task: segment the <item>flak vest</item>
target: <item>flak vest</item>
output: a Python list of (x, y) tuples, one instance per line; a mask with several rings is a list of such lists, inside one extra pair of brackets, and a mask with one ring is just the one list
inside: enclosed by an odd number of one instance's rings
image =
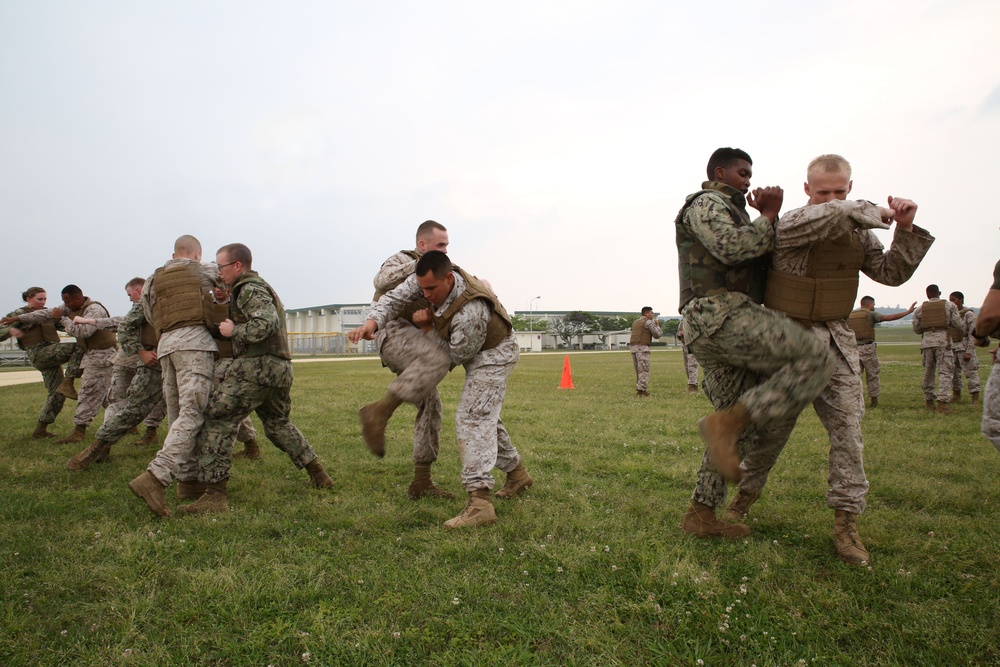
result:
[(279, 298), (271, 286), (258, 275), (256, 271), (248, 270), (233, 284), (229, 307), (230, 318), (237, 325), (245, 324), (250, 321), (249, 317), (238, 309), (239, 296), (243, 288), (250, 284), (258, 285), (266, 289), (271, 297), (278, 316), (279, 330), (264, 340), (244, 346), (232, 340), (234, 357), (255, 357), (269, 355), (275, 356), (290, 361), (292, 357), (288, 344), (288, 340), (285, 311)]
[(199, 262), (193, 261), (168, 267), (161, 267), (155, 271), (152, 278), (156, 301), (153, 306), (153, 318), (157, 337), (172, 330), (188, 326), (204, 325), (209, 328), (212, 324), (212, 302), (209, 293), (202, 290)]
[(641, 317), (632, 323), (631, 328), (630, 345), (643, 345), (648, 346), (652, 341), (652, 334), (646, 327), (644, 323), (648, 321), (645, 317)]
[(149, 351), (155, 351), (158, 346), (159, 338), (156, 333), (155, 327), (148, 322), (144, 321), (140, 326), (139, 333), (139, 341), (144, 350)]
[(679, 311), (694, 298), (713, 296), (729, 292), (738, 292), (746, 294), (757, 303), (762, 303), (770, 256), (766, 255), (732, 266), (724, 264), (712, 255), (699, 240), (687, 231), (683, 224), (683, 217), (698, 197), (711, 192), (721, 195), (734, 224), (738, 226), (750, 225), (751, 220), (745, 209), (745, 198), (738, 190), (713, 181), (703, 184), (703, 189), (689, 196), (675, 219), (676, 243), (678, 250), (680, 300)]
[(511, 320), (505, 309), (490, 289), (477, 279), (458, 267), (453, 265), (453, 270), (461, 275), (466, 284), (465, 290), (457, 297), (441, 316), (433, 315), (432, 324), (444, 340), (450, 340), (452, 320), (457, 312), (467, 303), (475, 299), (483, 299), (489, 303), (492, 313), (487, 326), (486, 339), (480, 349), (485, 350), (494, 348), (510, 335), (512, 328)]
[[(961, 342), (963, 339), (965, 334), (963, 328), (949, 327), (948, 328), (949, 336), (952, 342)], [(964, 308), (959, 311), (959, 315), (964, 323), (964, 316), (969, 310), (968, 308)]]
[[(230, 358), (234, 356), (232, 340), (219, 335), (215, 340), (220, 358)], [(213, 303), (213, 322), (216, 326), (229, 318), (229, 307), (228, 303), (223, 304)]]
[[(407, 306), (401, 317), (402, 318), (412, 323), (412, 317), (415, 312), (429, 308), (430, 304), (422, 295), (420, 298), (409, 304)], [(403, 250), (399, 252), (415, 260), (419, 259), (420, 255), (416, 250)], [(377, 302), (387, 292), (376, 290), (372, 301)], [(394, 289), (404, 282), (406, 277), (391, 286), (389, 289)]]
[(874, 326), (869, 316), (869, 311), (864, 309), (858, 309), (851, 312), (847, 320), (847, 325), (855, 334), (858, 344), (864, 344), (874, 342), (875, 336), (875, 331)]
[(926, 301), (921, 305), (921, 325), (924, 331), (933, 331), (947, 328), (947, 319), (946, 302), (942, 300)]
[(771, 269), (768, 275), (764, 301), (764, 306), (783, 312), (806, 327), (811, 327), (814, 322), (829, 322), (847, 318), (851, 313), (856, 300), (859, 282), (859, 273), (864, 261), (864, 250), (856, 233), (848, 232), (836, 238), (823, 241), (812, 246), (807, 259), (806, 276), (795, 276)]
[(23, 336), (16, 341), (19, 348), (25, 350), (41, 343), (53, 344), (61, 342), (54, 321), (49, 320), (41, 324), (37, 324), (21, 328)]
[[(114, 349), (118, 348), (116, 335), (113, 331), (97, 329), (91, 336), (84, 338), (77, 338), (77, 344), (86, 352), (91, 350)], [(65, 316), (71, 319), (84, 313), (88, 307), (95, 304), (104, 308), (105, 312), (109, 312), (100, 302), (93, 301), (89, 297), (85, 297), (85, 301), (79, 310), (73, 311), (70, 310), (66, 311)]]

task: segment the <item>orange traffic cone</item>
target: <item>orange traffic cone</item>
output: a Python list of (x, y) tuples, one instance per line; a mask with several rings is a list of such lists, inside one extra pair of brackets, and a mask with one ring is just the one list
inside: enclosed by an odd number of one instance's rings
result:
[(565, 355), (561, 384), (560, 383), (559, 389), (574, 389), (570, 364), (569, 356)]

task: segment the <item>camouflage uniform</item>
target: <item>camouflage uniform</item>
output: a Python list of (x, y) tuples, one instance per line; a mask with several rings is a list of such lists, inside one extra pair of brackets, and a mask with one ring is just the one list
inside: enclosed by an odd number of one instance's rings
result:
[[(198, 462), (195, 452), (195, 439), (205, 420), (205, 413), (212, 387), (217, 347), (207, 327), (203, 324), (177, 327), (160, 335), (157, 351), (162, 376), (163, 396), (167, 406), (168, 432), (160, 449), (147, 468), (164, 486), (169, 486), (175, 477), (181, 481), (192, 482), (198, 480)], [(154, 322), (153, 310), (157, 302), (155, 275), (146, 280), (140, 300), (145, 318), (149, 322)], [(219, 284), (218, 269), (214, 263), (199, 263), (199, 271), (202, 293), (206, 295)], [(164, 269), (197, 262), (186, 258), (175, 258), (164, 264)]]
[[(456, 412), (456, 433), (462, 460), (462, 482), (468, 491), (493, 488), (495, 482), (490, 472), (494, 466), (507, 473), (514, 471), (521, 459), (513, 445), (500, 416), (508, 379), (519, 357), (519, 346), (512, 332), (494, 348), (483, 350), (488, 324), (492, 315), (491, 306), (479, 298), (467, 302), (452, 319), (451, 335), (446, 348), (451, 368), (463, 365), (466, 371), (466, 379)], [(369, 315), (381, 328), (399, 317), (409, 306), (423, 295), (413, 275), (408, 279), (381, 298)], [(434, 311), (436, 316), (441, 316), (465, 289), (466, 285), (456, 266), (454, 287), (442, 306)], [(438, 357), (441, 346), (423, 346), (434, 357)], [(412, 402), (422, 397), (418, 395), (405, 396), (398, 394), (404, 400)], [(432, 339), (436, 333), (419, 334)], [(433, 359), (429, 366), (437, 368), (437, 362)], [(397, 389), (390, 385), (390, 391), (396, 393)], [(409, 388), (419, 390), (416, 383)], [(404, 373), (395, 382), (403, 380)]]
[[(981, 430), (984, 436), (1000, 451), (1000, 363), (994, 363), (989, 374), (983, 397), (983, 415), (981, 423)], [(992, 290), (1000, 290), (1000, 260), (994, 267)], [(988, 335), (984, 331), (981, 335)]]
[[(62, 364), (67, 364), (66, 377), (79, 377), (81, 373), (79, 367), (83, 352), (75, 343), (56, 343), (43, 341), (30, 346), (25, 351), (32, 366), (41, 373), (48, 394), (38, 417), (38, 422), (48, 425), (53, 423), (63, 407), (66, 397), (56, 391), (64, 377)], [(16, 328), (23, 330), (38, 326), (42, 322), (38, 318), (52, 321), (48, 309), (33, 310), (25, 306), (7, 314), (6, 317), (17, 317), (20, 321), (15, 325), (0, 326), (0, 341), (7, 340), (10, 336), (10, 328)], [(32, 313), (35, 317), (25, 317)], [(62, 327), (56, 322), (57, 328)]]
[[(944, 301), (947, 322), (946, 327), (925, 330), (922, 324), (922, 310), (927, 303), (942, 300), (934, 298), (917, 307), (914, 313), (912, 324), (914, 332), (922, 335), (921, 343), (924, 371), (924, 375), (922, 387), (925, 401), (937, 401), (941, 403), (951, 402), (953, 380), (955, 369), (951, 343), (947, 327), (961, 328), (962, 324), (957, 307), (949, 301)], [(935, 374), (938, 382), (937, 394), (935, 397)]]
[[(116, 443), (132, 429), (145, 419), (145, 424), (155, 429), (162, 420), (166, 411), (162, 388), (162, 375), (159, 365), (151, 368), (147, 366), (140, 360), (127, 387), (124, 399), (111, 416), (107, 418), (95, 436), (97, 440), (109, 443)], [(140, 328), (146, 321), (141, 304), (137, 302), (132, 307), (127, 315), (120, 319), (118, 326), (118, 340), (121, 354), (127, 358), (139, 359), (138, 352), (142, 347), (139, 334)], [(111, 411), (109, 406), (105, 414)]]
[[(115, 417), (125, 406), (129, 396), (129, 390), (139, 367), (144, 366), (137, 352), (126, 352), (121, 326), (128, 318), (139, 317), (144, 322), (141, 312), (141, 305), (135, 302), (127, 315), (100, 319), (95, 321), (95, 327), (102, 329), (117, 329), (119, 348), (113, 360), (112, 380), (104, 412), (104, 423)], [(161, 397), (142, 422), (146, 427), (156, 429), (166, 415), (166, 406), (162, 398), (162, 390), (158, 390), (157, 395)], [(161, 380), (157, 371), (157, 381)], [(138, 424), (130, 424), (130, 429)], [(137, 328), (134, 335), (138, 336)]]
[(317, 453), (305, 437), (289, 419), (291, 408), (290, 390), (293, 382), (293, 371), (287, 347), (287, 335), (283, 305), (268, 285), (261, 280), (256, 272), (248, 270), (234, 284), (229, 306), (231, 317), (235, 324), (232, 339), (235, 356), (219, 385), (213, 390), (202, 430), (197, 435), (198, 480), (212, 484), (228, 479), (230, 475), (233, 443), (241, 422), (254, 411), (260, 418), (266, 435), (276, 446), (287, 454), (295, 466), (302, 469), (317, 458)]
[[(117, 346), (104, 349), (89, 349), (84, 353), (79, 366), (83, 372), (81, 387), (78, 391), (77, 408), (74, 417), (74, 425), (84, 427), (89, 426), (107, 399), (112, 379), (113, 360), (117, 350)], [(61, 319), (62, 329), (79, 340), (88, 339), (98, 331), (96, 326), (75, 324), (65, 312)], [(109, 317), (109, 313), (100, 303), (91, 301), (78, 315), (86, 318), (99, 319)]]
[[(810, 252), (815, 244), (840, 237), (847, 233), (854, 234), (863, 252), (861, 271), (875, 282), (893, 286), (902, 284), (910, 278), (935, 239), (916, 225), (911, 232), (896, 229), (890, 249), (886, 252), (870, 228), (888, 228), (882, 221), (878, 207), (868, 201), (833, 201), (792, 210), (782, 216), (776, 226), (776, 238), (772, 264), (774, 270), (786, 275), (805, 276), (809, 268)], [(828, 432), (830, 442), (827, 503), (830, 508), (858, 514), (864, 512), (869, 485), (864, 471), (861, 419), (865, 411), (855, 333), (847, 325), (846, 317), (824, 322), (812, 322), (811, 332), (835, 358), (835, 366), (832, 378), (813, 403), (817, 415)], [(759, 495), (795, 423), (795, 416), (781, 424), (777, 424), (761, 435), (761, 446), (747, 455), (741, 465), (745, 473), (739, 485), (742, 492), (753, 497)]]
[[(213, 380), (213, 391), (221, 385), (229, 371), (233, 361), (233, 357), (229, 356), (220, 356), (215, 365), (215, 370)], [(236, 437), (237, 441), (244, 443), (255, 440), (257, 435), (256, 430), (249, 415), (241, 421), (237, 430)]]
[[(970, 308), (964, 308), (958, 313), (963, 324), (962, 331), (962, 339), (958, 341), (953, 341), (952, 348), (954, 355), (953, 391), (956, 395), (962, 393), (962, 377), (963, 371), (966, 378), (970, 395), (980, 394), (981, 384), (978, 372), (979, 368), (979, 363), (972, 334), (975, 327), (976, 315)], [(969, 354), (970, 358), (966, 361), (964, 358), (965, 354)]]
[(683, 326), (683, 319), (678, 327), (677, 336), (681, 343), (682, 357), (688, 384), (690, 386), (698, 386), (698, 363), (697, 359), (689, 349), (684, 339)]
[[(416, 464), (432, 464), (438, 457), (443, 408), (437, 385), (449, 370), (450, 359), (446, 349), (433, 338), (426, 336), (405, 318), (398, 318), (376, 332), (375, 341), (382, 363), (399, 377), (389, 385), (389, 390), (404, 400), (415, 403), (417, 410), (414, 424), (413, 459)], [(392, 290), (414, 273), (418, 254), (415, 250), (398, 252), (386, 260), (373, 280), (376, 298), (387, 292)], [(419, 395), (420, 401), (411, 400)], [(415, 363), (417, 367), (409, 369)]]
[[(636, 392), (644, 392), (648, 389), (650, 365), (650, 346), (645, 344), (630, 344), (630, 350), (637, 379), (636, 384)], [(641, 316), (633, 324), (633, 332), (637, 324), (645, 329), (653, 339), (659, 339), (662, 335), (662, 331), (655, 319), (651, 320)]]
[[(750, 221), (744, 196), (737, 190), (719, 182), (705, 182), (702, 191), (689, 196), (676, 221), (681, 291), (681, 312), (685, 322), (685, 340), (703, 368), (705, 390), (717, 411), (741, 403), (750, 415), (751, 423), (738, 439), (741, 457), (758, 446), (757, 428), (793, 418), (814, 399), (829, 379), (833, 360), (821, 343), (784, 315), (762, 307), (764, 263), (758, 261), (772, 250), (774, 238), (772, 223), (762, 216)], [(692, 500), (714, 508), (725, 501), (726, 483), (705, 451)], [(726, 284), (720, 276), (747, 276), (739, 283)], [(708, 275), (698, 272), (701, 266), (729, 267), (728, 273), (717, 267)]]
[[(857, 349), (861, 368), (866, 380), (866, 384), (869, 397), (875, 399), (880, 396), (880, 364), (877, 352), (877, 344), (874, 339), (866, 340), (857, 339)], [(873, 327), (883, 320), (883, 315), (875, 311), (864, 310), (865, 315)]]

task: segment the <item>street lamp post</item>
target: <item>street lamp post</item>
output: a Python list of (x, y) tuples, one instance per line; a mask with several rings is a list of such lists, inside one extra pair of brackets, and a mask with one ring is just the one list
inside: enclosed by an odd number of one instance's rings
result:
[(533, 302), (536, 300), (541, 298), (540, 296), (536, 296), (529, 300), (529, 330), (530, 350), (533, 351), (533, 343), (534, 339), (533, 332), (533, 322), (532, 318), (533, 310)]

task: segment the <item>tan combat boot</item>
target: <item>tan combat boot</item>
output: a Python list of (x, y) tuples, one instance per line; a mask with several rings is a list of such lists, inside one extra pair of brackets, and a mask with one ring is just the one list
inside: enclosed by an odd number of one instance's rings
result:
[(207, 486), (206, 484), (197, 480), (185, 481), (177, 480), (177, 500), (197, 500), (206, 492)]
[(960, 401), (961, 397), (961, 392), (959, 391), (953, 391), (952, 397), (952, 401), (950, 402), (957, 403)]
[(750, 527), (739, 523), (731, 524), (722, 522), (718, 520), (712, 507), (693, 501), (685, 514), (680, 529), (698, 538), (714, 537), (737, 538), (747, 536), (751, 531)]
[(750, 415), (742, 403), (737, 403), (731, 407), (720, 410), (699, 420), (698, 425), (699, 431), (707, 446), (710, 459), (722, 476), (729, 482), (738, 482), (742, 476), (738, 446), (738, 439), (742, 431), (750, 422)]
[(724, 521), (735, 523), (739, 523), (747, 515), (750, 508), (760, 497), (760, 493), (751, 493), (745, 492), (739, 488), (736, 493), (723, 516)]
[(636, 396), (638, 397), (645, 398), (650, 396), (650, 395), (647, 391), (643, 390), (637, 390), (636, 392)]
[(925, 407), (928, 411), (932, 411), (932, 412), (936, 411), (936, 401), (934, 400), (926, 400), (925, 403)]
[(333, 486), (333, 480), (325, 471), (322, 465), (319, 461), (317, 457), (305, 466), (315, 488), (328, 488)]
[(173, 516), (165, 501), (165, 486), (147, 469), (140, 475), (129, 482), (128, 486), (135, 495), (144, 501), (149, 509), (158, 516), (163, 517)]
[(71, 400), (78, 400), (78, 394), (74, 387), (74, 378), (64, 377), (62, 381), (56, 390), (56, 392)]
[(496, 516), (495, 509), (490, 500), (490, 490), (484, 488), (470, 491), (467, 504), (460, 514), (444, 523), (445, 529), (451, 529), (492, 524), (496, 522)]
[(877, 408), (879, 403), (878, 402), (878, 397), (872, 397), (871, 400), (871, 408)]
[(533, 479), (523, 465), (523, 463), (520, 459), (517, 465), (512, 471), (506, 473), (506, 478), (504, 486), (494, 494), (497, 498), (506, 499), (511, 499), (518, 495), (519, 493), (533, 484)]
[(86, 448), (71, 458), (66, 465), (67, 469), (71, 471), (79, 471), (83, 470), (93, 463), (100, 463), (106, 461), (112, 445), (112, 443), (100, 440), (96, 440)]
[(970, 393), (971, 404), (974, 405), (978, 405), (979, 403), (979, 393), (977, 392), (972, 392), (974, 393)]
[(139, 440), (134, 443), (137, 446), (159, 445), (158, 430), (156, 427), (147, 426), (143, 435)]
[(856, 514), (842, 510), (835, 510), (835, 525), (833, 537), (836, 550), (839, 557), (849, 564), (864, 565), (870, 563), (870, 556), (859, 536), (856, 526)]
[(695, 384), (689, 384), (687, 387), (687, 393), (690, 394), (697, 394), (699, 391), (698, 386)]
[(66, 444), (83, 442), (86, 437), (87, 426), (83, 425), (76, 425), (71, 433), (64, 438), (57, 440), (55, 444)]
[(454, 498), (454, 494), (439, 488), (433, 482), (431, 478), (431, 463), (423, 464), (415, 463), (414, 478), (407, 491), (407, 497), (411, 500), (417, 500), (424, 497)]
[(30, 437), (33, 439), (52, 438), (58, 437), (57, 434), (51, 433), (47, 431), (47, 424), (39, 421)]
[(254, 438), (244, 443), (244, 449), (241, 451), (233, 454), (233, 458), (244, 458), (250, 460), (255, 460), (261, 458), (261, 451), (258, 444)]
[(387, 392), (379, 401), (365, 406), (358, 412), (361, 421), (363, 439), (372, 453), (381, 458), (385, 453), (385, 429), (391, 416), (403, 401), (391, 392)]
[(228, 508), (228, 502), (226, 490), (228, 479), (224, 479), (220, 481), (205, 485), (205, 491), (196, 502), (186, 505), (179, 506), (177, 511), (189, 514), (194, 514), (214, 512), (225, 512)]

